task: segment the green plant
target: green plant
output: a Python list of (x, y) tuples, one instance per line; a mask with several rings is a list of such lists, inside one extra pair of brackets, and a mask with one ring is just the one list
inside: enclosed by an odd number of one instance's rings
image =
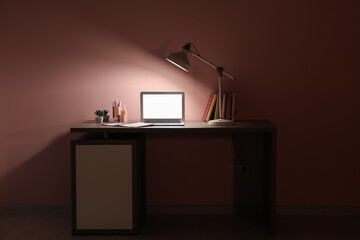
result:
[(96, 115), (100, 117), (103, 117), (107, 115), (109, 111), (107, 110), (96, 110), (95, 112), (95, 116)]
[(105, 115), (104, 114), (103, 110), (96, 110), (95, 112), (95, 116), (96, 115), (100, 117)]

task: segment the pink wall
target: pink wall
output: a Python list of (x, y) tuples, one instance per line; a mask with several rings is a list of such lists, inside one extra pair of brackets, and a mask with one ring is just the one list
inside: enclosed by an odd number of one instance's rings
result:
[[(0, 206), (38, 205), (62, 205), (70, 203), (70, 177), (69, 128), (76, 123), (93, 118), (94, 109), (110, 108), (110, 101), (117, 98), (127, 103), (131, 120), (139, 120), (139, 92), (145, 90), (186, 91), (186, 120), (200, 120), (209, 94), (216, 90), (217, 74), (198, 60), (190, 58), (193, 68), (188, 75), (162, 59), (171, 51), (177, 51), (186, 42), (193, 41), (201, 54), (239, 78), (239, 96), (237, 100), (238, 119), (268, 119), (278, 126), (277, 203), (283, 205), (360, 205), (360, 159), (359, 146), (360, 140), (359, 53), (359, 29), (360, 7), (358, 1), (229, 1), (184, 1), (180, 4), (165, 0), (149, 1), (43, 1), (7, 0), (0, 2), (0, 102), (4, 113), (0, 123)], [(219, 168), (218, 155), (210, 153), (206, 158), (198, 157), (210, 146), (215, 146), (219, 141), (198, 137), (194, 139), (169, 137), (164, 141), (155, 136), (148, 140), (148, 201), (152, 204), (231, 204), (231, 176), (226, 164)], [(170, 162), (158, 146), (166, 143), (167, 151), (177, 153)], [(182, 144), (185, 152), (194, 152), (194, 158), (188, 158), (171, 145)], [(226, 149), (230, 139), (221, 136), (220, 145)], [(204, 163), (208, 164), (205, 175), (202, 170)], [(190, 177), (185, 181), (180, 178), (185, 174)], [(166, 178), (169, 186), (159, 180)], [(169, 188), (170, 183), (180, 188)], [(212, 175), (218, 175), (220, 180), (216, 180)], [(225, 89), (229, 81), (225, 80)]]

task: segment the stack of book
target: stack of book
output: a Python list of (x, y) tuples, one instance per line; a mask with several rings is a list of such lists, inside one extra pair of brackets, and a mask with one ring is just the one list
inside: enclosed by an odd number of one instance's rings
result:
[[(224, 92), (226, 93), (222, 93), (222, 118), (225, 119), (230, 120), (234, 120), (235, 106), (235, 98), (236, 94), (234, 93)], [(219, 94), (215, 93), (210, 95), (204, 114), (202, 120), (206, 122), (210, 120), (219, 119), (219, 102), (218, 95)]]

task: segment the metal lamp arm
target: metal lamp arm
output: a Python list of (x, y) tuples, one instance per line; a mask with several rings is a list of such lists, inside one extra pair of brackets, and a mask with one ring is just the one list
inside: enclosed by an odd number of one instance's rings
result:
[[(223, 74), (233, 80), (236, 78), (224, 71), (222, 67), (219, 67), (207, 60), (200, 56), (200, 55), (197, 51), (195, 46), (191, 43), (188, 43), (182, 48), (192, 55), (217, 70), (218, 74), (219, 90), (218, 94), (219, 112), (219, 118), (221, 119), (225, 116), (222, 116), (222, 78)], [(191, 50), (191, 46), (194, 46), (196, 52), (195, 52)]]
[(182, 48), (184, 49), (192, 55), (205, 63), (217, 70), (219, 74), (220, 76), (219, 69), (221, 68), (221, 73), (225, 75), (234, 81), (235, 77), (231, 75), (225, 71), (224, 71), (222, 67), (220, 67), (217, 66), (206, 59), (200, 56), (200, 54), (191, 50), (191, 45), (193, 45), (192, 43), (188, 43)]

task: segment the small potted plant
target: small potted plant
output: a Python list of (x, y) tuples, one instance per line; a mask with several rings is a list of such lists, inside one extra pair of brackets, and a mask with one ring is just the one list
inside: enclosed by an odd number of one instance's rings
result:
[(103, 112), (104, 112), (103, 119), (104, 122), (108, 122), (109, 120), (109, 116), (107, 115), (109, 112), (109, 111), (104, 109)]
[(96, 119), (95, 117), (96, 123), (101, 123), (103, 122), (103, 118), (105, 115), (103, 110), (97, 110), (95, 111)]

